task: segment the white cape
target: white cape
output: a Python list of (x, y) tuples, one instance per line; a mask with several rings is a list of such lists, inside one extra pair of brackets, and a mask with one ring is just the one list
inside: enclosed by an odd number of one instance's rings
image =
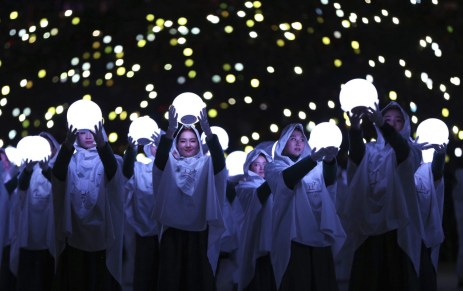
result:
[(115, 155), (118, 164), (116, 173), (110, 181), (107, 180), (102, 163), (95, 148), (88, 150), (75, 146), (76, 150), (71, 159), (65, 181), (61, 181), (53, 176), (52, 178), (56, 233), (56, 246), (55, 257), (58, 258), (65, 246), (66, 239), (71, 246), (88, 252), (106, 250), (106, 265), (109, 271), (116, 280), (121, 284), (122, 270), (122, 251), (124, 216), (123, 202), (124, 198), (124, 180), (122, 172), (122, 157)]

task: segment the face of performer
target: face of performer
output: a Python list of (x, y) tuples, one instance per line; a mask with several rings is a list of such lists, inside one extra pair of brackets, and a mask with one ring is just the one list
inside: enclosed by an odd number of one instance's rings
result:
[(393, 108), (392, 108), (388, 110), (383, 114), (384, 123), (385, 122), (395, 129), (398, 133), (399, 132), (403, 129), (404, 125), (404, 119), (402, 113), (399, 109)]
[(265, 178), (265, 174), (264, 169), (267, 164), (267, 160), (266, 159), (263, 155), (260, 155), (250, 164), (249, 169), (250, 170), (255, 173), (259, 175), (260, 177)]
[(180, 134), (177, 140), (177, 149), (179, 153), (182, 157), (192, 157), (196, 155), (199, 151), (199, 143), (197, 138), (196, 135), (193, 130), (189, 129), (184, 129)]
[(89, 130), (79, 130), (77, 134), (77, 141), (80, 146), (86, 149), (89, 149), (95, 147), (96, 145), (93, 135)]
[(302, 133), (299, 129), (295, 129), (291, 134), (283, 150), (282, 154), (286, 156), (293, 157), (299, 157), (303, 151), (306, 145), (306, 140)]

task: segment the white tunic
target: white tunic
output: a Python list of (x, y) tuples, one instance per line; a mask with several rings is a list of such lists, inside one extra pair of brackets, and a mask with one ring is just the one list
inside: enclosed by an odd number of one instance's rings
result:
[[(397, 230), (398, 244), (410, 258), (417, 273), (419, 273), (421, 246), (421, 234), (422, 228), (414, 182), (414, 174), (421, 159), (421, 154), (410, 143), (410, 151), (405, 161), (397, 165), (396, 154), (390, 143), (386, 143), (379, 129), (377, 129), (377, 142), (366, 143), (365, 153), (359, 165), (354, 164), (349, 158), (347, 167), (348, 181), (348, 195), (340, 211), (343, 216), (350, 242), (356, 250), (365, 240), (368, 236), (379, 235), (392, 230)], [(410, 122), (407, 114), (402, 110), (405, 124), (400, 134), (408, 140), (410, 131)]]
[(249, 153), (243, 167), (244, 177), (236, 187), (236, 197), (240, 204), (243, 214), (240, 221), (238, 221), (238, 253), (237, 258), (238, 268), (237, 272), (238, 290), (242, 290), (248, 286), (252, 279), (255, 272), (256, 260), (260, 257), (267, 254), (271, 251), (273, 197), (271, 193), (264, 205), (262, 205), (257, 194), (257, 188), (265, 182), (264, 178), (249, 170), (251, 163), (260, 155), (265, 156), (268, 162), (272, 161), (271, 157), (262, 149), (255, 149)]
[[(323, 174), (323, 166), (322, 161), (299, 181), (293, 189), (288, 188), (283, 179), (283, 171), (295, 163), (288, 157), (281, 154), (291, 134), (297, 126), (303, 132), (302, 124), (290, 124), (284, 129), (275, 149), (274, 162), (267, 165), (265, 169), (266, 179), (274, 195), (273, 214), (273, 234), (271, 258), (278, 288), (290, 259), (291, 241), (314, 247), (323, 247), (332, 246), (333, 256), (339, 251), (345, 241), (345, 234), (339, 218), (336, 213), (335, 202), (335, 186), (328, 189), (325, 184)], [(310, 154), (309, 148), (307, 144), (304, 151), (298, 159), (298, 161)]]
[(109, 271), (116, 280), (121, 284), (122, 260), (123, 208), (124, 180), (122, 173), (122, 158), (115, 154), (118, 164), (117, 171), (112, 179), (108, 181), (105, 174), (103, 165), (98, 154), (96, 147), (87, 150), (75, 144), (76, 150), (71, 159), (65, 182), (53, 177), (53, 193), (57, 242), (56, 258), (64, 250), (66, 237), (68, 245), (81, 250), (90, 252), (106, 250), (106, 264)]
[[(222, 207), (225, 198), (227, 173), (226, 167), (215, 176), (211, 157), (203, 154), (202, 149), (195, 157), (180, 158), (176, 150), (176, 141), (175, 139), (168, 160), (163, 171), (154, 166), (153, 173), (154, 196), (156, 196), (154, 214), (155, 218), (161, 225), (160, 240), (163, 232), (170, 227), (188, 231), (203, 231), (208, 229), (208, 247), (207, 251), (209, 262), (215, 274), (219, 255), (221, 238), (224, 231), (224, 225)], [(196, 136), (200, 142), (199, 133), (195, 129)]]
[(30, 250), (49, 250), (50, 254), (54, 255), (55, 243), (55, 233), (54, 218), (52, 200), (52, 189), (51, 182), (42, 174), (42, 170), (37, 163), (33, 169), (28, 189), (24, 191), (17, 188), (14, 194), (15, 203), (14, 216), (14, 227), (12, 233), (10, 267), (13, 273), (17, 274), (19, 263), (19, 249), (22, 248)]
[(153, 176), (152, 172), (153, 168), (154, 159), (152, 158), (149, 163), (134, 162), (134, 173), (127, 183), (126, 187), (127, 193), (127, 198), (125, 208), (126, 218), (128, 222), (138, 235), (144, 237), (157, 235), (159, 226), (153, 215), (154, 204), (155, 200), (153, 190), (153, 184), (152, 180)]
[[(8, 193), (4, 185), (3, 179), (0, 179), (0, 236), (0, 263), (1, 261), (3, 252), (1, 250), (10, 243), (9, 238), (8, 230), (10, 205), (10, 198)], [(4, 176), (3, 172), (4, 172), (3, 166), (0, 163), (0, 177)]]
[(437, 273), (440, 244), (444, 241), (444, 234), (442, 225), (444, 196), (444, 178), (435, 181), (432, 172), (432, 163), (423, 163), (415, 173), (415, 181), (419, 206), (423, 228), (423, 241), (426, 247), (431, 249), (431, 257), (433, 265)]

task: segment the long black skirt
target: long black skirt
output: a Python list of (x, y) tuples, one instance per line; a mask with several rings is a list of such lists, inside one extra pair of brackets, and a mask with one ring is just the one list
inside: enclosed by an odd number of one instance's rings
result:
[(157, 290), (157, 285), (159, 258), (159, 245), (157, 236), (153, 236), (143, 237), (136, 234), (136, 239), (135, 262), (133, 284), (133, 291), (153, 291)]
[(197, 232), (180, 230), (173, 228), (169, 228), (163, 234), (160, 245), (160, 254), (158, 284), (158, 290), (168, 290), (170, 291), (183, 290), (193, 291), (191, 290), (207, 291), (216, 289), (213, 272), (207, 256), (208, 234), (208, 230)]
[(53, 290), (60, 291), (121, 291), (121, 286), (114, 278), (110, 273), (106, 266), (106, 252), (105, 250), (93, 252), (87, 252), (67, 245), (58, 260), (58, 267), (53, 285)]
[(11, 273), (10, 266), (9, 262), (10, 260), (10, 245), (8, 245), (2, 248), (2, 258), (0, 268), (0, 290), (3, 291), (12, 291), (16, 290), (16, 278), (12, 272)]
[(296, 291), (300, 290), (311, 291), (338, 291), (334, 263), (331, 247), (312, 247), (295, 242), (291, 242), (291, 256), (286, 270), (283, 276), (279, 291)]
[(47, 291), (51, 290), (54, 274), (54, 259), (48, 250), (34, 250), (20, 249), (17, 279), (17, 291)]
[(427, 248), (422, 242), (421, 254), (420, 265), (420, 276), (419, 274), (420, 291), (437, 291), (437, 274), (431, 259), (431, 248)]
[(418, 276), (409, 257), (399, 246), (397, 242), (397, 231), (395, 230), (380, 235), (368, 237), (362, 245), (355, 251), (351, 272), (349, 287), (349, 291), (363, 291), (367, 290), (374, 291), (408, 291), (419, 290)]
[(256, 261), (255, 271), (253, 279), (251, 281), (245, 289), (245, 291), (277, 291), (276, 284), (273, 269), (271, 262), (270, 256), (268, 253), (267, 255), (259, 257)]

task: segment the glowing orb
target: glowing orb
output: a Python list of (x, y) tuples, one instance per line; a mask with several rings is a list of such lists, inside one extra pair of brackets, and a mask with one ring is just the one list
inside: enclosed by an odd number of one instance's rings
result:
[(22, 157), (21, 157), (19, 152), (16, 147), (10, 146), (9, 146), (5, 148), (5, 153), (9, 161), (17, 166), (20, 166), (22, 162)]
[(339, 148), (342, 142), (342, 133), (338, 126), (333, 123), (329, 122), (323, 122), (316, 125), (311, 131), (309, 141), (308, 140), (309, 145), (312, 149), (314, 148), (319, 149), (323, 147), (331, 147), (333, 146)]
[(435, 118), (430, 118), (423, 121), (419, 124), (417, 128), (416, 135), (420, 143), (425, 142), (432, 144), (443, 144), (448, 142), (449, 136), (449, 131), (447, 126), (442, 120)]
[(193, 93), (189, 92), (185, 92), (177, 96), (174, 100), (172, 104), (175, 108), (178, 115), (178, 121), (185, 125), (190, 125), (194, 124), (199, 121), (198, 117), (199, 117), (201, 110), (207, 105), (202, 101), (201, 97)]
[(339, 99), (341, 105), (341, 109), (346, 112), (352, 111), (353, 108), (361, 106), (375, 108), (374, 103), (378, 103), (378, 95), (377, 91), (375, 87), (371, 82), (360, 78), (356, 78), (358, 79), (353, 79), (344, 84), (341, 88)]
[[(447, 144), (449, 140), (449, 131), (447, 126), (442, 120), (434, 118), (430, 118), (423, 121), (418, 125), (416, 133), (416, 137), (418, 138), (418, 143), (422, 143), (426, 142), (430, 144)], [(435, 150), (431, 148), (422, 151), (423, 162), (432, 162), (433, 156)]]
[(235, 151), (226, 156), (226, 166), (229, 172), (229, 176), (233, 176), (245, 174), (243, 172), (243, 166), (245, 162), (247, 155), (244, 151)]
[(143, 116), (137, 118), (132, 121), (130, 126), (128, 135), (140, 145), (144, 145), (153, 142), (152, 136), (153, 134), (158, 135), (160, 134), (160, 130), (157, 124), (153, 119), (148, 116)]
[[(227, 133), (223, 128), (216, 126), (211, 126), (211, 131), (218, 136), (219, 142), (221, 146), (224, 151), (228, 149), (229, 141), (229, 137)], [(206, 136), (204, 132), (201, 135), (201, 140), (204, 145), (206, 143), (205, 138), (206, 140)]]
[(94, 102), (90, 100), (81, 99), (71, 104), (67, 111), (67, 118), (68, 126), (72, 125), (74, 129), (81, 130), (85, 130), (83, 129), (94, 131), (94, 127), (102, 120), (102, 113), (100, 107)]
[(39, 136), (26, 136), (19, 141), (16, 147), (23, 161), (29, 160), (32, 161), (41, 161), (50, 156), (51, 152), (50, 144), (46, 138)]

